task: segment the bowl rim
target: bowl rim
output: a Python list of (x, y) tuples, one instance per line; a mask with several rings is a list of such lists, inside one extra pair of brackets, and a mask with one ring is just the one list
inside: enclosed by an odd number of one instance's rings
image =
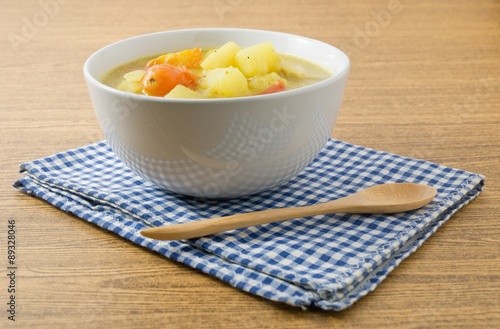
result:
[[(350, 62), (349, 58), (343, 51), (336, 47), (320, 40), (285, 32), (259, 29), (239, 28), (223, 28), (211, 27), (209, 28), (197, 28), (179, 29), (160, 31), (137, 35), (116, 41), (100, 48), (92, 53), (85, 61), (83, 67), (84, 77), (88, 84), (92, 84), (118, 96), (125, 96), (133, 100), (153, 102), (158, 102), (168, 104), (191, 104), (208, 103), (212, 104), (217, 103), (226, 103), (270, 100), (290, 96), (299, 95), (317, 90), (334, 83), (342, 78), (350, 72)], [(258, 95), (233, 97), (227, 98), (207, 98), (197, 99), (169, 98), (137, 94), (120, 90), (107, 85), (100, 81), (90, 73), (90, 68), (91, 64), (99, 54), (110, 48), (139, 39), (156, 35), (172, 34), (179, 33), (189, 33), (192, 32), (250, 32), (267, 33), (271, 34), (297, 38), (310, 42), (315, 43), (335, 49), (345, 59), (345, 64), (343, 68), (328, 78), (303, 87), (287, 90), (277, 93)], [(125, 63), (115, 65), (115, 67)]]

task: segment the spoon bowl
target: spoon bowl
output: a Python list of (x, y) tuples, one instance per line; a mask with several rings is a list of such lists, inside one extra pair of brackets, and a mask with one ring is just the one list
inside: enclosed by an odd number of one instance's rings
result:
[(273, 209), (209, 219), (142, 230), (141, 234), (146, 237), (161, 240), (174, 240), (195, 238), (239, 228), (291, 219), (331, 213), (354, 213), (373, 214), (405, 212), (420, 208), (432, 201), (437, 193), (436, 189), (428, 185), (409, 183), (388, 183), (370, 187), (345, 197), (316, 205)]
[(370, 187), (350, 196), (360, 203), (358, 208), (347, 212), (366, 213), (393, 213), (409, 211), (419, 208), (427, 204), (434, 199), (437, 192), (435, 188), (427, 185), (408, 183), (389, 183)]

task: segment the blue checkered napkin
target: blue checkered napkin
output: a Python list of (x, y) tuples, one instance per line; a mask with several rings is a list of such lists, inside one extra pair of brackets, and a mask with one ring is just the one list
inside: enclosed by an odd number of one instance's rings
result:
[[(331, 139), (318, 157), (298, 176), (284, 185), (256, 195), (224, 201), (208, 201), (169, 193), (140, 178), (122, 164), (104, 141), (23, 164), (20, 169), (24, 175), (13, 185), (19, 189), (43, 199), (61, 209), (111, 231), (144, 247), (216, 277), (240, 289), (268, 299), (306, 308), (315, 306), (327, 310), (343, 310), (372, 290), (403, 260), (414, 251), (452, 215), (481, 192), (484, 177), (480, 175), (337, 141)], [(403, 181), (428, 184), (438, 189), (438, 195), (430, 205), (416, 211), (391, 215), (357, 215), (333, 214), (298, 219), (235, 230), (202, 238), (183, 241), (157, 241), (142, 237), (138, 232), (144, 228), (232, 214), (281, 207), (308, 205), (342, 197), (374, 184)]]

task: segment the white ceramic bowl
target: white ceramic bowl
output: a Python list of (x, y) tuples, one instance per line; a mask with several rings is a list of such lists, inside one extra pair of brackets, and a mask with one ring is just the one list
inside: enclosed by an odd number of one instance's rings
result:
[[(335, 47), (319, 41), (295, 35), (260, 30), (204, 28), (161, 32), (134, 37), (114, 43), (99, 50), (89, 57), (84, 66), (84, 74), (97, 118), (111, 148), (126, 165), (142, 177), (170, 191), (192, 196), (214, 198), (231, 198), (260, 192), (284, 183), (297, 174), (313, 160), (325, 145), (338, 114), (350, 67), (348, 57)], [(278, 52), (294, 55), (319, 64), (332, 73), (332, 77), (313, 85), (269, 95), (220, 99), (169, 99), (126, 93), (107, 86), (98, 81), (100, 76), (117, 66), (142, 57), (194, 47), (216, 47), (233, 40), (243, 47), (266, 41), (272, 42)]]

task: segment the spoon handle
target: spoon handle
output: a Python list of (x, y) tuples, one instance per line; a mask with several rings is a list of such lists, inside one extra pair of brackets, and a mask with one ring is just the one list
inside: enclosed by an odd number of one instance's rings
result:
[(140, 232), (143, 236), (160, 240), (171, 240), (188, 239), (240, 228), (291, 219), (331, 213), (368, 213), (373, 214), (402, 212), (417, 209), (427, 204), (433, 199), (437, 192), (433, 187), (410, 183), (393, 183), (377, 185), (339, 199), (323, 203), (307, 206), (273, 209), (202, 220), (181, 224), (175, 224), (161, 227), (146, 229)]
[(201, 220), (180, 224), (176, 224), (143, 230), (139, 233), (150, 238), (162, 240), (171, 240), (188, 239), (226, 231), (251, 226), (258, 225), (291, 219), (337, 212), (348, 212), (356, 198), (355, 194), (347, 197), (320, 204), (307, 206), (295, 207), (272, 209), (248, 213), (237, 214), (223, 217)]

